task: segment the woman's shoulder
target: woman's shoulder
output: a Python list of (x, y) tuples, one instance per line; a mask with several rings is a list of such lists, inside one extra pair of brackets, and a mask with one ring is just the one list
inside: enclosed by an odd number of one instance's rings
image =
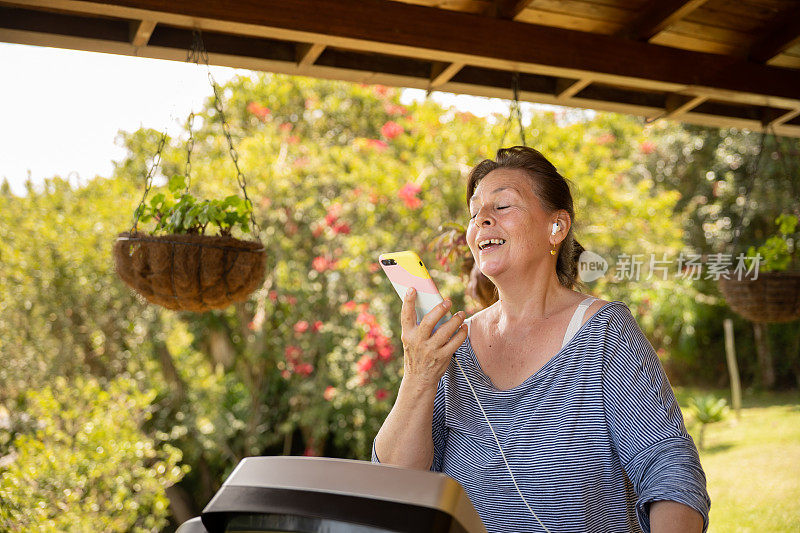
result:
[[(616, 329), (627, 323), (635, 322), (629, 307), (625, 302), (618, 300), (607, 300), (596, 298), (589, 306), (584, 315), (582, 323), (586, 323), (596, 315), (598, 315), (594, 323), (601, 323)], [(586, 299), (592, 296), (585, 295)]]

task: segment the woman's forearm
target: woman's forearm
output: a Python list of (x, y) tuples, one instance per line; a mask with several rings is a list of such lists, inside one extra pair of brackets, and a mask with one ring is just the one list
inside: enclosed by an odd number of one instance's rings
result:
[(436, 385), (430, 386), (404, 377), (399, 388), (397, 400), (375, 438), (375, 451), (379, 461), (384, 464), (389, 464), (427, 470), (431, 467), (434, 454), (432, 430), (433, 405), (437, 390)]
[(665, 500), (652, 502), (650, 506), (650, 524), (652, 533), (701, 533), (703, 529), (703, 517), (698, 511), (684, 504), (678, 502)]

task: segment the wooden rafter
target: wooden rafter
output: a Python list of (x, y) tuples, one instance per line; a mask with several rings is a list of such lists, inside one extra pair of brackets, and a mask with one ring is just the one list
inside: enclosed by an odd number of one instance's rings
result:
[(690, 96), (675, 94), (669, 94), (666, 100), (665, 113), (659, 118), (669, 118), (673, 119), (678, 118), (688, 112), (695, 108), (707, 100), (708, 98), (704, 96)]
[(580, 79), (569, 79), (559, 78), (556, 83), (555, 95), (558, 100), (566, 100), (577, 94), (591, 83), (591, 79), (586, 78)]
[(437, 62), (432, 64), (431, 68), (430, 85), (431, 88), (436, 88), (446, 83), (462, 69), (466, 65), (463, 63), (449, 63)]
[[(263, 0), (255, 11), (248, 0), (229, 0), (224, 4), (183, 0), (15, 0), (11, 5), (0, 0), (0, 41), (185, 61), (193, 27), (202, 29), (211, 64), (325, 78), (506, 98), (511, 98), (512, 72), (520, 73), (520, 100), (613, 111), (652, 117), (667, 112), (685, 122), (722, 127), (761, 128), (761, 111), (767, 109), (778, 133), (800, 137), (800, 119), (790, 113), (800, 107), (800, 71), (760, 64), (737, 57), (691, 51), (609, 36), (383, 0)], [(157, 23), (146, 45), (137, 47), (132, 44), (131, 25), (146, 20)]]
[(494, 0), (488, 7), (487, 15), (510, 20), (514, 20), (533, 0)]
[(307, 43), (302, 43), (297, 46), (296, 62), (297, 60), (298, 65), (312, 65), (319, 57), (325, 49), (325, 45), (316, 43), (311, 44)]
[(794, 7), (787, 12), (779, 14), (773, 22), (756, 42), (749, 49), (748, 56), (751, 60), (761, 63), (765, 63), (800, 41), (800, 4)]
[(131, 44), (136, 47), (146, 46), (156, 26), (156, 22), (152, 20), (143, 20), (131, 23)]
[(617, 33), (618, 36), (639, 41), (647, 41), (677, 22), (709, 0), (651, 0), (648, 8)]

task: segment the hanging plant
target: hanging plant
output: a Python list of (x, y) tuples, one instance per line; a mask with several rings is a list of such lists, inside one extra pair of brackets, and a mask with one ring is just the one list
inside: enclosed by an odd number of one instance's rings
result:
[[(797, 244), (799, 235), (795, 232), (798, 222), (798, 215), (787, 213), (779, 216), (775, 221), (778, 226), (778, 235), (773, 235), (760, 247), (749, 246), (747, 257), (758, 258), (759, 263), (754, 266), (751, 259), (745, 276), (728, 279), (720, 278), (718, 283), (720, 290), (729, 306), (740, 315), (755, 323), (756, 331), (763, 331), (763, 324), (787, 322), (800, 318), (800, 273), (798, 269)], [(751, 172), (751, 186), (755, 181), (759, 163), (765, 147), (766, 132), (762, 132), (760, 147)], [(740, 222), (732, 247), (734, 249), (739, 237), (742, 222)], [(778, 145), (778, 152), (783, 161), (782, 149)], [(787, 178), (790, 171), (786, 168)]]
[(800, 233), (795, 232), (798, 222), (797, 214), (782, 214), (774, 221), (778, 226), (778, 234), (770, 237), (758, 248), (752, 246), (748, 249), (747, 256), (761, 258), (756, 270), (750, 262), (748, 271), (755, 273), (739, 279), (719, 279), (720, 289), (730, 307), (745, 318), (758, 323), (788, 322), (800, 318), (800, 270), (798, 270), (797, 244)]
[[(243, 197), (235, 195), (219, 200), (199, 200), (189, 193), (192, 149), (193, 145), (192, 128), (193, 112), (189, 117), (186, 170), (184, 176), (176, 175), (168, 180), (167, 192), (157, 193), (146, 203), (155, 169), (159, 164), (166, 137), (162, 135), (153, 163), (146, 177), (144, 195), (134, 214), (134, 222), (131, 231), (119, 234), (114, 246), (115, 269), (123, 281), (149, 302), (174, 310), (199, 312), (224, 308), (234, 303), (243, 301), (262, 284), (265, 276), (266, 251), (257, 234), (258, 228), (253, 217), (253, 205), (247, 194), (245, 177), (239, 169), (238, 156), (234, 148), (217, 89), (209, 70), (209, 77), (215, 96), (214, 104), (221, 119)], [(208, 58), (197, 31), (190, 56)], [(255, 232), (254, 240), (243, 240), (232, 237), (232, 230), (237, 229), (244, 233)], [(150, 233), (138, 231), (138, 223), (155, 223)], [(206, 234), (216, 228), (218, 235)]]

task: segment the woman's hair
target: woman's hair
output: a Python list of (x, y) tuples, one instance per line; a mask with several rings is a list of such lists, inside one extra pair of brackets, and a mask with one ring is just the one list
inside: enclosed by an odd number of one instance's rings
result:
[(524, 146), (516, 146), (498, 150), (495, 160), (485, 159), (473, 168), (469, 175), (467, 189), (467, 204), (481, 179), (494, 170), (499, 168), (523, 170), (530, 179), (533, 191), (546, 211), (564, 210), (569, 214), (572, 224), (566, 236), (559, 246), (556, 267), (557, 277), (562, 286), (572, 289), (581, 285), (578, 276), (578, 259), (584, 249), (573, 236), (575, 217), (572, 197), (567, 180), (561, 176), (552, 163), (545, 158), (538, 150)]

